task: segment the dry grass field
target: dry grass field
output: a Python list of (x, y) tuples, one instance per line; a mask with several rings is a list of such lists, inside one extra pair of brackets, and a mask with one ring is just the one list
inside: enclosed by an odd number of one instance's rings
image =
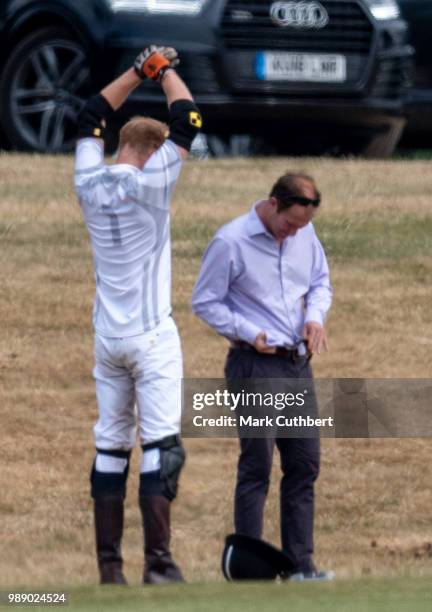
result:
[[(0, 446), (0, 527), (1, 547), (0, 586), (25, 585), (29, 587), (89, 585), (97, 583), (88, 477), (92, 456), (92, 427), (96, 414), (92, 375), (91, 306), (94, 292), (90, 248), (72, 188), (72, 159), (11, 155), (0, 156), (0, 239), (1, 263), (0, 316), (0, 400), (2, 442)], [(212, 161), (187, 163), (174, 199), (173, 218), (174, 309), (184, 348), (186, 371), (188, 377), (221, 377), (227, 343), (194, 318), (188, 304), (204, 247), (218, 225), (247, 210), (253, 201), (267, 194), (272, 181), (288, 168), (305, 170), (315, 175), (324, 200), (315, 225), (329, 255), (335, 292), (334, 305), (328, 323), (331, 352), (314, 359), (315, 374), (320, 377), (429, 378), (432, 373), (432, 290), (432, 227), (430, 162), (368, 162), (324, 160), (269, 159), (240, 161)], [(432, 576), (432, 492), (430, 471), (431, 439), (380, 440), (323, 440), (322, 472), (317, 489), (316, 536), (317, 565), (335, 569), (340, 577)], [(232, 502), (237, 444), (235, 440), (185, 440), (189, 455), (174, 513), (172, 545), (189, 581), (221, 581), (220, 556), (224, 537), (232, 528)], [(135, 451), (128, 489), (124, 551), (129, 582), (139, 584), (142, 568), (142, 539), (137, 505), (138, 455)], [(276, 461), (267, 509), (265, 538), (278, 544), (278, 468)]]

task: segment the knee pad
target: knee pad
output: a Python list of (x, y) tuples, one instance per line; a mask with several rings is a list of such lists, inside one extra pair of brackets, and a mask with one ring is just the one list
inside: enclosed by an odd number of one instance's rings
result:
[(109, 496), (122, 497), (126, 497), (126, 485), (129, 469), (129, 462), (131, 451), (97, 449), (97, 454), (92, 467), (90, 479), (91, 485), (91, 495), (94, 499)]
[(143, 452), (158, 448), (160, 452), (160, 469), (150, 472), (141, 473), (140, 478), (140, 497), (151, 495), (161, 495), (172, 501), (177, 495), (178, 484), (180, 473), (185, 461), (186, 455), (179, 435), (173, 435), (152, 443), (146, 444), (142, 446)]

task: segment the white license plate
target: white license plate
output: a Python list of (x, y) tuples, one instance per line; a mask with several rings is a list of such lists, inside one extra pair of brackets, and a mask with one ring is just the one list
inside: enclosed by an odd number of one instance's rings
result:
[(284, 81), (322, 82), (335, 83), (340, 83), (346, 81), (346, 60), (345, 56), (336, 54), (319, 54), (284, 52), (258, 52), (256, 56), (256, 74), (258, 79), (267, 81), (271, 80)]

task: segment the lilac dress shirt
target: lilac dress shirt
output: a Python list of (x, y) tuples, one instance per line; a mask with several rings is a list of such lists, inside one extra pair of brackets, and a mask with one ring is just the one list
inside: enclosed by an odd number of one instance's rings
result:
[(327, 260), (322, 246), (311, 223), (297, 231), (296, 235), (288, 237), (281, 243), (277, 242), (263, 224), (256, 211), (257, 202), (248, 213), (237, 218), (220, 228), (210, 243), (203, 257), (201, 270), (193, 292), (192, 305), (194, 313), (206, 322), (220, 334), (231, 340), (240, 340), (253, 344), (259, 331), (266, 331), (268, 345), (292, 347), (302, 343), (302, 330), (306, 322), (313, 321), (323, 324), (331, 303), (332, 295)]

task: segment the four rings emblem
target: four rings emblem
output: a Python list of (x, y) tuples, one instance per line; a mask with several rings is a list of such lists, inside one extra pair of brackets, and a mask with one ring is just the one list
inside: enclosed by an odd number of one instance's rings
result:
[(311, 28), (320, 29), (325, 27), (329, 21), (329, 16), (325, 8), (317, 1), (300, 0), (302, 1), (296, 1), (274, 2), (270, 8), (270, 16), (273, 22), (282, 27), (307, 28)]

